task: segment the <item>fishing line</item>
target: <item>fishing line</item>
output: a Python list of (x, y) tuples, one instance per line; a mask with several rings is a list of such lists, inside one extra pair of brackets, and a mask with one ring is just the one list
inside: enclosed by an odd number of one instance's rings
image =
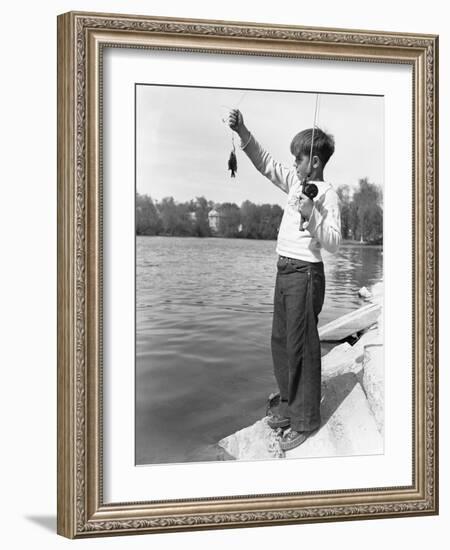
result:
[(312, 130), (312, 134), (310, 151), (308, 169), (309, 173), (311, 172), (312, 164), (312, 158), (314, 142), (315, 132), (318, 116), (319, 98), (319, 94), (316, 94), (315, 108), (314, 113), (313, 125)]
[(318, 98), (318, 104), (317, 115), (317, 119), (316, 124), (317, 128), (320, 128), (320, 118), (321, 100), (321, 95), (319, 94), (317, 94)]
[[(221, 104), (220, 107), (228, 109), (230, 111), (238, 108), (239, 106), (243, 101), (245, 97), (248, 93), (248, 91), (247, 91), (245, 92), (244, 92), (240, 99), (235, 105), (234, 107), (229, 107), (231, 106)], [(221, 118), (221, 119), (223, 123), (228, 124), (227, 120), (225, 118)]]

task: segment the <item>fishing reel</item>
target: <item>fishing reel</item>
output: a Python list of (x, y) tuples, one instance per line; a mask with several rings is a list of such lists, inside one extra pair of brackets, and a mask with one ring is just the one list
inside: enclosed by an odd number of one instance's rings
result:
[(318, 188), (316, 184), (307, 182), (302, 183), (302, 193), (312, 200), (318, 195)]
[[(302, 193), (306, 196), (311, 200), (313, 200), (318, 194), (318, 188), (316, 184), (308, 182), (306, 179), (302, 182), (301, 190), (302, 188)], [(306, 220), (303, 217), (301, 213), (300, 214), (300, 224), (299, 229), (300, 231), (304, 231), (303, 225)]]

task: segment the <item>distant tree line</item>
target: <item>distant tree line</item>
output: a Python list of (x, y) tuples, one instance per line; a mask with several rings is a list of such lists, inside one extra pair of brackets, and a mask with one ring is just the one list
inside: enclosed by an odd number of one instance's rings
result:
[(167, 197), (157, 202), (147, 195), (141, 195), (136, 193), (136, 231), (137, 235), (194, 236), (204, 237), (211, 235), (208, 219), (208, 214), (215, 204), (202, 197), (198, 198), (189, 202), (181, 203), (176, 202), (173, 197)]
[[(150, 196), (136, 194), (136, 235), (143, 235), (188, 236), (207, 237), (213, 236), (250, 238), (255, 239), (276, 239), (283, 212), (280, 206), (267, 204), (257, 205), (249, 201), (244, 201), (240, 207), (234, 203), (225, 203), (217, 205), (203, 197), (198, 197), (194, 200), (181, 203), (175, 201), (173, 197), (167, 197), (155, 202)], [(211, 226), (208, 216), (213, 209), (217, 212), (216, 225)]]
[[(277, 236), (283, 213), (283, 209), (278, 205), (263, 204), (258, 205), (246, 200), (239, 206), (234, 203), (223, 203), (218, 205), (202, 196), (187, 202), (176, 202), (173, 197), (166, 197), (159, 201), (154, 201), (150, 196), (136, 194), (136, 235), (188, 236), (203, 237), (219, 236), (227, 238), (241, 238), (275, 240)], [(341, 202), (341, 220), (342, 238), (347, 239), (375, 243), (382, 243), (383, 233), (382, 191), (379, 186), (369, 183), (367, 179), (360, 179), (356, 191), (346, 185), (336, 189)], [(214, 219), (209, 220), (209, 213), (215, 210)]]

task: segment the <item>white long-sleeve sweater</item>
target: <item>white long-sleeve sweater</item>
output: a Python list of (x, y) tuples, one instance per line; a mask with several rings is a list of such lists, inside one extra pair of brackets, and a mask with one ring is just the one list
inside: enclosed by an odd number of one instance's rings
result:
[(314, 206), (309, 220), (303, 224), (304, 231), (300, 231), (300, 214), (298, 210), (299, 198), (301, 187), (295, 168), (288, 168), (275, 161), (269, 153), (262, 148), (252, 134), (248, 141), (242, 148), (260, 173), (265, 176), (288, 195), (287, 201), (279, 230), (276, 250), (279, 255), (311, 262), (317, 262), (322, 261), (321, 248), (333, 253), (338, 250), (341, 240), (340, 204), (337, 194), (331, 184), (323, 181), (314, 181), (319, 191), (317, 196), (314, 200)]

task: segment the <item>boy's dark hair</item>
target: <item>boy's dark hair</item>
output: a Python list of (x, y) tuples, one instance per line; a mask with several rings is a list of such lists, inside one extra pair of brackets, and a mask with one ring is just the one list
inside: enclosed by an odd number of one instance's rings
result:
[[(314, 133), (314, 139), (312, 155), (314, 156), (318, 156), (324, 167), (334, 152), (335, 146), (334, 137), (330, 134), (325, 133), (324, 131), (316, 127)], [(310, 155), (311, 145), (313, 130), (312, 128), (301, 131), (295, 135), (291, 142), (290, 149), (293, 156), (297, 158), (302, 154), (308, 156)]]

